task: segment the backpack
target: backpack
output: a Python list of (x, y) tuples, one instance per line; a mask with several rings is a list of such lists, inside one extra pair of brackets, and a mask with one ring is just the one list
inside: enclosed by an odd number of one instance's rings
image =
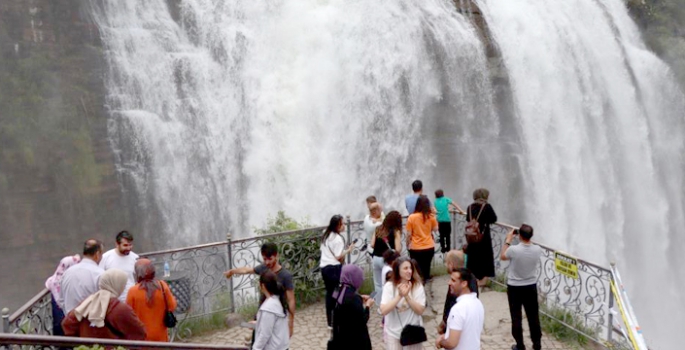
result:
[(479, 224), (478, 220), (486, 204), (484, 203), (475, 219), (472, 214), (470, 205), (468, 209), (471, 216), (471, 220), (466, 224), (465, 229), (465, 236), (467, 244), (478, 243), (482, 241), (483, 235), (480, 231)]

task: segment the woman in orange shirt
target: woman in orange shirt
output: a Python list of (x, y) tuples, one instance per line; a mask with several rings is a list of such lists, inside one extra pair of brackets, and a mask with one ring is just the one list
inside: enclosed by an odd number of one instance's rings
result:
[(127, 297), (127, 303), (134, 311), (143, 323), (147, 331), (147, 335), (146, 340), (153, 341), (168, 342), (168, 335), (167, 328), (164, 324), (164, 318), (167, 310), (173, 312), (177, 305), (176, 300), (172, 294), (166, 282), (155, 279), (155, 268), (150, 260), (142, 258), (135, 263), (135, 272), (138, 283), (129, 290)]
[(427, 196), (421, 195), (417, 201), (415, 212), (408, 217), (406, 227), (409, 253), (410, 257), (416, 261), (422, 277), (425, 283), (430, 280), (430, 267), (434, 255), (435, 243), (433, 232), (438, 232), (438, 224), (436, 218), (431, 209), (430, 202)]

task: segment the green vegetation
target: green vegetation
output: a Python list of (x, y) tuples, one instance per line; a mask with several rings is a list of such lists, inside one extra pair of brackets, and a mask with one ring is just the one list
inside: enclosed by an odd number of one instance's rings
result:
[(499, 292), (503, 292), (503, 293), (507, 291), (507, 279), (506, 274), (502, 273), (498, 273), (494, 279), (489, 279), (486, 285), (486, 287), (487, 287), (494, 291)]
[(563, 324), (564, 323), (581, 332), (596, 338), (597, 331), (586, 326), (581, 317), (561, 308), (550, 306), (544, 303), (540, 303), (540, 322), (543, 331), (559, 340), (569, 344), (580, 346), (582, 348), (586, 348), (590, 341), (587, 337), (571, 329)]
[(685, 0), (627, 0), (626, 2), (630, 12), (642, 30), (645, 42), (649, 48), (671, 65), (676, 75), (682, 86), (685, 86)]
[[(298, 308), (320, 301), (323, 296), (323, 283), (318, 270), (321, 232), (317, 228), (300, 234), (295, 237), (288, 235), (267, 238), (266, 242), (273, 242), (278, 245), (281, 264), (294, 273), (295, 294)], [(298, 221), (286, 215), (283, 211), (279, 211), (274, 218), (269, 216), (265, 229), (253, 229), (257, 235), (264, 235), (281, 232), (306, 229), (313, 226), (309, 223), (309, 218), (306, 217)]]
[[(189, 336), (197, 336), (216, 330), (225, 328), (225, 323), (226, 311), (230, 309), (231, 303), (231, 292), (226, 292), (218, 295), (215, 300), (213, 309), (213, 313), (201, 316), (191, 316), (186, 320), (184, 320), (178, 324), (178, 333), (181, 337), (185, 338)], [(254, 313), (248, 317), (254, 316)]]

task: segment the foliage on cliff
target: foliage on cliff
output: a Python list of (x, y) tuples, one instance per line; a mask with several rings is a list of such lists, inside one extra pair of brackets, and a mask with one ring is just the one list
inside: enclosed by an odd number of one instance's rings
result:
[(627, 5), (631, 13), (643, 31), (644, 40), (649, 47), (662, 58), (672, 67), (682, 86), (685, 87), (685, 0), (627, 0)]

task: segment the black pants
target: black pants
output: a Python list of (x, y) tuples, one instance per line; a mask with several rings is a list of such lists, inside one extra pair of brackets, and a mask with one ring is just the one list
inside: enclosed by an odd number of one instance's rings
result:
[(431, 264), (434, 254), (434, 248), (427, 248), (429, 249), (415, 250), (409, 250), (410, 258), (416, 260), (420, 274), (424, 281), (424, 282), (430, 279), (430, 270)]
[(441, 251), (443, 254), (451, 249), (451, 222), (439, 222), (439, 236)]
[(514, 286), (508, 285), (507, 293), (512, 323), (512, 335), (516, 342), (516, 347), (520, 350), (526, 350), (523, 339), (522, 316), (522, 306), (525, 310), (530, 330), (530, 334), (534, 350), (541, 350), (541, 331), (539, 319), (539, 308), (537, 296), (537, 289), (536, 284), (524, 286)]
[(326, 291), (325, 302), (326, 309), (327, 325), (332, 326), (331, 314), (335, 306), (335, 300), (333, 297), (333, 293), (339, 284), (342, 265), (329, 265), (322, 268), (321, 271)]

